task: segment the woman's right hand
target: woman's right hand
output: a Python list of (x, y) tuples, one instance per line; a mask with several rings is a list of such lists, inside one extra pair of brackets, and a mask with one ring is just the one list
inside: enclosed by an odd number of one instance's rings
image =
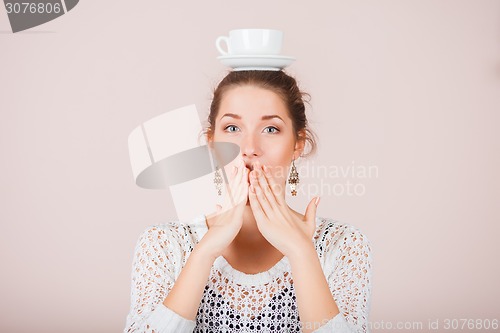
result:
[(249, 171), (242, 159), (232, 168), (233, 175), (228, 175), (229, 188), (226, 188), (224, 200), (222, 206), (217, 205), (216, 212), (208, 216), (207, 219), (209, 230), (202, 239), (203, 246), (214, 260), (219, 256), (233, 240), (240, 230), (243, 222), (243, 213), (248, 199), (249, 183)]

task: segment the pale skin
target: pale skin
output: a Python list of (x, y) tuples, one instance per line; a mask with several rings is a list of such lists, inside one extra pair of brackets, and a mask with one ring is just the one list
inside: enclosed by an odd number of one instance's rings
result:
[(338, 314), (339, 310), (330, 291), (311, 238), (315, 229), (316, 210), (319, 198), (313, 198), (307, 207), (304, 215), (292, 210), (285, 201), (286, 182), (291, 161), (298, 158), (304, 150), (304, 132), (295, 133), (286, 106), (280, 96), (269, 90), (247, 85), (234, 87), (227, 91), (221, 101), (213, 132), (208, 132), (208, 142), (223, 141), (237, 143), (241, 149), (241, 156), (228, 166), (229, 188), (235, 206), (231, 205), (227, 199), (212, 215), (207, 216), (208, 231), (194, 249), (164, 302), (165, 306), (185, 318), (195, 320), (197, 312), (212, 265), (216, 258), (221, 255), (236, 269), (247, 274), (253, 274), (267, 270), (276, 264), (283, 256), (287, 256), (291, 266), (298, 308), (304, 332), (310, 332), (311, 323), (324, 323)]

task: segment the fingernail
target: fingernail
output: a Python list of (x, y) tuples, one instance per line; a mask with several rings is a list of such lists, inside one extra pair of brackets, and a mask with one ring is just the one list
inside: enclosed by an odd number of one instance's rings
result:
[(265, 164), (263, 167), (265, 173), (268, 174), (269, 174), (269, 169)]
[(320, 197), (318, 196), (315, 201), (315, 204), (317, 207), (320, 200)]

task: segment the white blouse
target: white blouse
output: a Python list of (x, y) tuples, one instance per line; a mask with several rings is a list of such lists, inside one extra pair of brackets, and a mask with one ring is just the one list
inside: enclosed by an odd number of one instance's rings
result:
[(162, 304), (171, 289), (195, 246), (208, 231), (204, 214), (191, 221), (182, 222), (174, 221), (147, 227), (138, 239), (133, 257), (131, 287), (131, 305), (124, 332), (250, 332), (301, 332), (303, 328), (314, 328), (315, 332), (368, 333), (368, 314), (370, 309), (372, 277), (372, 258), (370, 241), (357, 228), (331, 219), (316, 217), (316, 229), (312, 239), (325, 276), (340, 313), (328, 321), (317, 323), (310, 323), (311, 327), (302, 327), (297, 306), (290, 264), (287, 257), (283, 258), (267, 271), (255, 274), (247, 274), (234, 269), (221, 255), (214, 261), (197, 314), (195, 321), (185, 319)]

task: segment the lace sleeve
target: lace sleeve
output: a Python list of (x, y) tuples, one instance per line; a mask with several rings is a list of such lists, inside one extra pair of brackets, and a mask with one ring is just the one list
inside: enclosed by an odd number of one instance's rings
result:
[(333, 296), (340, 311), (340, 313), (328, 322), (323, 328), (325, 331), (340, 332), (365, 333), (369, 333), (368, 320), (369, 309), (370, 310), (372, 278), (372, 265), (373, 261), (371, 251), (371, 246), (367, 237), (354, 227), (345, 226), (343, 232), (335, 240), (331, 242), (329, 252), (329, 262), (333, 262), (335, 266), (327, 278), (328, 283)]
[(182, 317), (163, 305), (164, 300), (175, 283), (175, 267), (181, 264), (181, 256), (179, 250), (175, 248), (170, 230), (153, 226), (147, 228), (140, 236), (135, 248), (132, 267), (131, 292), (131, 304), (124, 331), (125, 333), (138, 332), (145, 333), (192, 332), (195, 326), (195, 322)]

